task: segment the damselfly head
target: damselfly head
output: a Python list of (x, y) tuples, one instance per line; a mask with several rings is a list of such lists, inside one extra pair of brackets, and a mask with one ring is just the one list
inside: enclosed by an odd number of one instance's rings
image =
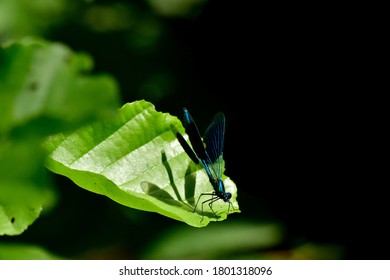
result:
[(222, 198), (224, 202), (229, 202), (230, 198), (232, 197), (231, 193), (227, 192), (225, 193), (223, 193)]

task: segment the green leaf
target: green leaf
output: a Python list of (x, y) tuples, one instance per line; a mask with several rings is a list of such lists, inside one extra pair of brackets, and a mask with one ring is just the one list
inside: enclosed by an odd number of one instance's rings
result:
[[(81, 187), (95, 193), (102, 194), (123, 205), (142, 210), (156, 212), (196, 227), (202, 227), (213, 221), (226, 219), (229, 204), (220, 200), (213, 204), (213, 209), (220, 216), (217, 220), (206, 203), (204, 207), (204, 217), (202, 221), (200, 201), (196, 212), (192, 212), (200, 193), (212, 193), (212, 187), (205, 173), (200, 167), (193, 164), (176, 139), (171, 130), (170, 125), (175, 125), (179, 130), (184, 131), (180, 121), (176, 118), (166, 113), (157, 112), (151, 103), (142, 100), (125, 105), (120, 109), (118, 118), (103, 122), (98, 122), (83, 128), (69, 135), (59, 135), (49, 138), (45, 145), (50, 154), (47, 166), (51, 171), (68, 177)], [(232, 202), (234, 209), (230, 209), (230, 213), (240, 212), (236, 198), (236, 187), (232, 180), (224, 176), (224, 181), (227, 191), (232, 193)]]
[(61, 131), (75, 129), (93, 120), (102, 118), (106, 119), (117, 111), (118, 95), (116, 83), (113, 79), (106, 75), (94, 76), (88, 76), (87, 71), (91, 70), (93, 64), (91, 59), (88, 55), (75, 53), (64, 45), (31, 38), (26, 38), (20, 41), (11, 43), (0, 48), (0, 110), (1, 114), (0, 123), (0, 235), (15, 235), (20, 234), (28, 228), (44, 210), (48, 210), (55, 204), (56, 192), (51, 183), (47, 170), (44, 166), (46, 155), (41, 142), (49, 135)]
[(0, 243), (0, 260), (56, 260), (63, 259), (59, 257), (38, 246), (34, 245), (24, 244), (8, 244)]
[(247, 256), (249, 254), (257, 251), (271, 248), (281, 243), (283, 237), (281, 225), (274, 223), (233, 222), (235, 223), (222, 223), (210, 225), (207, 229), (190, 230), (187, 228), (180, 227), (176, 229), (171, 229), (167, 232), (161, 234), (161, 238), (154, 243), (150, 244), (149, 248), (146, 253), (142, 258), (145, 259), (217, 259), (236, 258), (241, 255)]
[(45, 153), (40, 147), (40, 143), (37, 140), (31, 139), (29, 141), (25, 140), (15, 141), (0, 141), (0, 235), (16, 235), (21, 233), (31, 225), (40, 214), (43, 209), (48, 210), (53, 206), (56, 200), (55, 192), (51, 187), (47, 172), (43, 165)]
[(35, 123), (33, 134), (42, 133), (46, 135), (68, 129), (73, 129), (94, 119), (105, 118), (112, 113), (112, 108), (118, 108), (118, 94), (117, 85), (113, 79), (107, 75), (87, 76), (86, 72), (91, 70), (93, 63), (91, 58), (85, 54), (72, 52), (67, 46), (59, 43), (50, 43), (42, 40), (31, 38), (26, 38), (20, 41), (10, 44), (0, 49), (0, 110), (2, 114), (2, 119), (0, 123), (0, 132), (7, 132), (16, 127), (20, 127), (20, 131), (28, 129), (23, 125)]
[(43, 35), (69, 15), (67, 12), (67, 8), (69, 5), (66, 0), (50, 1), (28, 1), (0, 0), (0, 41), (6, 39), (23, 37), (27, 35)]

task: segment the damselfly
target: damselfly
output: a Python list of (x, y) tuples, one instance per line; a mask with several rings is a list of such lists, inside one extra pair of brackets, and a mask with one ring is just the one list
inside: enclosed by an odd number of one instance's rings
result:
[(233, 205), (230, 201), (231, 193), (225, 191), (225, 187), (222, 178), (222, 170), (223, 152), (225, 128), (225, 115), (221, 112), (217, 113), (214, 117), (211, 123), (206, 130), (203, 139), (201, 137), (195, 122), (187, 108), (183, 108), (184, 112), (183, 123), (191, 144), (191, 147), (172, 124), (171, 127), (179, 142), (189, 157), (197, 164), (201, 164), (205, 171), (214, 190), (212, 193), (202, 193), (199, 197), (195, 205), (194, 211), (195, 212), (199, 201), (202, 196), (210, 196), (212, 197), (202, 202), (202, 221), (203, 219), (203, 204), (207, 202), (214, 215), (217, 216), (212, 207), (213, 203), (221, 199), (229, 204), (228, 212)]

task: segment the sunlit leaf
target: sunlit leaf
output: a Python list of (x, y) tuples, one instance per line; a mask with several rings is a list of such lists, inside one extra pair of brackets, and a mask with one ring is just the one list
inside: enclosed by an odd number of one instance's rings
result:
[[(229, 204), (220, 200), (213, 204), (213, 210), (220, 216), (216, 218), (205, 203), (204, 208), (204, 220), (201, 219), (201, 201), (198, 206), (197, 211), (193, 212), (196, 201), (201, 193), (212, 193), (212, 187), (206, 175), (200, 167), (193, 164), (176, 139), (170, 128), (171, 123), (183, 132), (183, 127), (178, 119), (166, 113), (157, 112), (152, 104), (145, 101), (139, 101), (122, 106), (118, 118), (104, 122), (99, 122), (83, 128), (69, 135), (59, 135), (51, 138), (45, 143), (50, 154), (47, 166), (51, 171), (66, 176), (83, 188), (96, 193), (104, 195), (121, 204), (134, 208), (147, 211), (156, 212), (196, 227), (206, 226), (210, 220), (222, 220), (226, 219)], [(229, 178), (225, 177), (224, 181), (227, 191), (233, 194), (232, 202), (234, 209), (230, 209), (230, 213), (239, 212), (239, 208), (236, 200), (236, 186)]]

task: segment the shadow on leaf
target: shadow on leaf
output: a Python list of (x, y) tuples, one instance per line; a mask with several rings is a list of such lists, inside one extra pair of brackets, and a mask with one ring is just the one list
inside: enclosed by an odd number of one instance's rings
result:
[(182, 206), (182, 202), (179, 201), (173, 198), (169, 193), (162, 189), (160, 187), (153, 183), (145, 181), (141, 181), (141, 187), (145, 194), (147, 194), (154, 197), (155, 198), (168, 204), (178, 206)]
[(163, 149), (161, 152), (162, 165), (163, 164), (167, 172), (170, 183), (178, 201), (183, 201), (178, 190), (174, 180), (172, 170), (168, 162), (165, 151)]
[[(174, 197), (169, 193), (157, 185), (151, 182), (145, 181), (141, 181), (141, 187), (145, 194), (147, 194), (167, 204), (179, 207), (183, 207), (185, 204), (189, 209), (190, 211), (209, 218), (220, 218), (205, 209), (208, 207), (207, 202), (203, 205), (202, 204), (202, 201), (199, 201), (197, 209), (195, 209), (195, 201), (196, 203), (195, 195), (196, 177), (196, 173), (199, 169), (198, 165), (191, 161), (188, 166), (185, 173), (184, 192), (184, 201), (181, 195), (175, 182), (172, 170), (164, 150), (161, 150), (161, 160), (166, 170), (169, 179), (169, 183), (174, 193)], [(204, 210), (202, 211), (202, 205)]]
[(166, 154), (163, 149), (161, 152), (161, 157), (162, 163), (165, 168), (169, 179), (170, 185), (175, 194), (176, 198), (152, 182), (144, 181), (141, 182), (141, 187), (145, 194), (150, 195), (159, 200), (171, 205), (179, 206), (186, 205), (192, 210), (194, 205), (194, 198), (195, 186), (196, 180), (193, 172), (196, 171), (190, 164), (186, 171), (185, 182), (185, 198), (191, 205), (185, 202), (181, 196), (174, 179), (172, 170), (168, 162)]

